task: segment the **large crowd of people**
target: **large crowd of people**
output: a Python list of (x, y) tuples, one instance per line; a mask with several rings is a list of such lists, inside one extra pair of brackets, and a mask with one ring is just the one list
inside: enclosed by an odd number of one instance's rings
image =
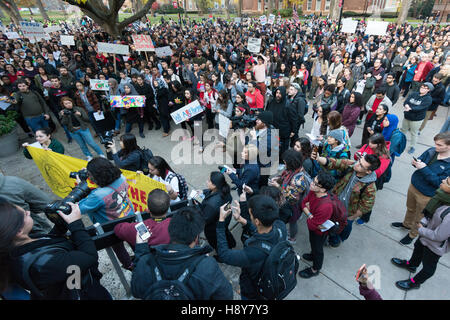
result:
[[(178, 297), (201, 300), (233, 298), (232, 286), (218, 266), (222, 263), (243, 268), (239, 280), (241, 299), (267, 298), (261, 275), (273, 253), (266, 248), (277, 248), (280, 242), (295, 245), (300, 218), (305, 215), (311, 249), (301, 257), (312, 265), (304, 270), (295, 270), (295, 274), (306, 279), (318, 275), (324, 261), (324, 245), (338, 247), (350, 237), (353, 223), (369, 223), (377, 192), (391, 179), (393, 161), (405, 151), (413, 156), (414, 173), (407, 193), (406, 214), (403, 222), (392, 222), (392, 227), (409, 231), (399, 242), (405, 246), (416, 240), (411, 260), (392, 258), (393, 265), (415, 272), (422, 262), (424, 267), (415, 277), (395, 283), (399, 289), (416, 289), (434, 274), (439, 258), (450, 250), (450, 145), (449, 118), (441, 131), (433, 133), (435, 145), (421, 154), (416, 153), (417, 140), (440, 106), (448, 106), (450, 95), (450, 26), (389, 24), (385, 36), (365, 35), (366, 22), (360, 21), (354, 34), (337, 32), (337, 22), (314, 17), (300, 23), (290, 19), (264, 25), (253, 19), (229, 22), (219, 19), (179, 21), (164, 20), (153, 26), (149, 22), (128, 26), (116, 40), (87, 17), (75, 24), (59, 23), (61, 30), (50, 34), (50, 40), (8, 39), (5, 33), (0, 33), (0, 94), (10, 106), (0, 112), (17, 111), (17, 122), (30, 139), (35, 139), (44, 149), (63, 154), (68, 144), (75, 140), (88, 162), (88, 177), (99, 186), (77, 204), (70, 203), (72, 210), (68, 215), (60, 213), (71, 233), (68, 239), (61, 230), (50, 230), (49, 224), (38, 215), (50, 198), (20, 178), (0, 174), (0, 291), (3, 299), (111, 299), (111, 294), (99, 283), (98, 254), (80, 219), (86, 213), (93, 222), (103, 223), (135, 214), (127, 193), (127, 183), (119, 169), (137, 171), (165, 184), (167, 192), (155, 189), (147, 196), (150, 218), (143, 223), (153, 236), (143, 241), (133, 223), (118, 223), (114, 230), (118, 239), (127, 242), (136, 253), (131, 257), (121, 241), (112, 247), (124, 269), (132, 271), (131, 289), (134, 297), (144, 299), (162, 299)], [(188, 198), (187, 186), (183, 172), (176, 172), (170, 167), (171, 160), (157, 155), (148, 156), (138, 143), (149, 138), (149, 131), (158, 130), (164, 139), (177, 127), (169, 115), (196, 100), (204, 111), (180, 123), (185, 137), (203, 153), (207, 144), (202, 135), (207, 129), (222, 129), (220, 118), (228, 118), (231, 131), (216, 144), (232, 158), (232, 164), (208, 175), (207, 189), (196, 193), (190, 204), (168, 216), (170, 206)], [(155, 47), (171, 46), (172, 54), (165, 56), (135, 50), (132, 34), (150, 34)], [(135, 108), (111, 108), (110, 96), (145, 96), (145, 105)], [(130, 55), (101, 53), (97, 49), (98, 41), (129, 45)], [(79, 264), (83, 280), (81, 289), (66, 288), (67, 268)], [(359, 281), (361, 294), (368, 299), (382, 299), (371, 285), (364, 268)], [(242, 225), (241, 245), (228, 229), (232, 218)], [(352, 155), (350, 138), (355, 136), (357, 126), (362, 126), (361, 142)], [(93, 90), (89, 81), (93, 80), (108, 80), (108, 91)], [(249, 37), (261, 39), (260, 51), (251, 53), (248, 48)], [(120, 149), (113, 142), (102, 147), (100, 141), (110, 133), (118, 138)], [(74, 35), (75, 46), (60, 45), (61, 34)], [(60, 142), (52, 136), (60, 127), (68, 140)], [(164, 290), (161, 280), (171, 280), (172, 290)], [(401, 123), (393, 108), (403, 109), (404, 117)], [(28, 143), (24, 143), (24, 156), (31, 160)], [(312, 124), (311, 132), (302, 134), (305, 123)], [(208, 245), (198, 246), (202, 231)], [(237, 190), (238, 201), (233, 202), (232, 189)], [(140, 141), (132, 132), (136, 122)], [(6, 30), (17, 31), (13, 24)]]

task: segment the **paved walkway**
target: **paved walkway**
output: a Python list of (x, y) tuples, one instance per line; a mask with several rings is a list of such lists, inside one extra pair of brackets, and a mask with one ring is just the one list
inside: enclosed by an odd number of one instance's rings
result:
[[(413, 244), (404, 247), (398, 242), (406, 233), (392, 228), (389, 224), (394, 221), (402, 221), (405, 213), (406, 195), (413, 169), (411, 165), (411, 156), (405, 152), (401, 157), (397, 158), (394, 164), (392, 180), (377, 195), (371, 221), (367, 224), (360, 226), (355, 224), (350, 238), (338, 248), (324, 247), (325, 259), (320, 275), (310, 279), (298, 278), (298, 284), (294, 291), (289, 295), (287, 299), (312, 300), (341, 299), (361, 299), (354, 276), (358, 268), (364, 263), (379, 271), (380, 294), (385, 299), (425, 300), (430, 299), (450, 299), (447, 289), (450, 285), (450, 255), (444, 256), (440, 261), (434, 276), (419, 289), (406, 293), (396, 288), (395, 281), (407, 279), (410, 275), (407, 271), (393, 266), (390, 261), (391, 257), (409, 258), (412, 252)], [(174, 170), (183, 174), (192, 188), (205, 188), (209, 172), (217, 170), (217, 164), (198, 164), (194, 165), (176, 164), (180, 157), (171, 157), (171, 151), (178, 141), (170, 141), (170, 137), (163, 138), (161, 131), (145, 131), (146, 139), (137, 138), (139, 145), (149, 147), (155, 155), (160, 155), (169, 161)], [(51, 192), (33, 161), (25, 158), (21, 150), (8, 158), (0, 158), (0, 168), (8, 175), (18, 176), (27, 180), (50, 194)], [(416, 157), (433, 145), (433, 137), (439, 131), (449, 113), (449, 108), (440, 106), (434, 121), (429, 121), (418, 141)], [(102, 282), (116, 299), (125, 299), (125, 292), (120, 283), (104, 250), (100, 251), (100, 270), (104, 275)], [(299, 233), (294, 247), (300, 255), (310, 251), (307, 229), (303, 219), (299, 223)], [(65, 144), (67, 155), (84, 159), (81, 150), (75, 142), (68, 145), (61, 127), (56, 134), (57, 139)], [(236, 292), (235, 299), (237, 297), (239, 269), (221, 264), (226, 275), (231, 281)], [(351, 140), (353, 146), (358, 145), (362, 134), (362, 127), (358, 126)], [(398, 115), (401, 123), (403, 116), (401, 99), (391, 112)], [(307, 123), (300, 133), (309, 132), (312, 125), (311, 112), (306, 115)], [(240, 239), (240, 230), (238, 225), (233, 230), (236, 239)], [(299, 268), (304, 268), (308, 264), (302, 260)], [(129, 281), (132, 272), (124, 271)], [(137, 135), (137, 126), (132, 130)], [(26, 140), (22, 132), (22, 143)], [(235, 190), (232, 196), (237, 199)], [(84, 223), (89, 223), (87, 218)]]

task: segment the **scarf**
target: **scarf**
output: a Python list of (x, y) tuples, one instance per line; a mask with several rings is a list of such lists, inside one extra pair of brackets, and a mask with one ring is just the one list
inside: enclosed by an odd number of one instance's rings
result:
[(433, 196), (426, 206), (424, 210), (424, 213), (427, 218), (431, 218), (432, 216), (438, 208), (444, 205), (450, 206), (450, 195), (439, 188), (436, 192), (435, 196)]
[(300, 172), (302, 168), (298, 168), (298, 169), (294, 171), (290, 170), (284, 170), (282, 174), (281, 175), (282, 182), (281, 186), (284, 191), (290, 183), (293, 177)]

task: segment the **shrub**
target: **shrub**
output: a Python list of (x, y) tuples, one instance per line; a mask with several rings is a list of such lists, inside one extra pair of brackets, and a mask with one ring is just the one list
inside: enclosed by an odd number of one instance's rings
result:
[[(285, 8), (287, 9), (283, 9), (279, 10), (279, 12), (282, 18), (285, 18), (292, 17), (293, 10), (291, 9), (293, 8)], [(301, 15), (301, 10), (299, 10), (297, 11), (299, 16)]]
[(5, 115), (0, 115), (0, 136), (8, 134), (13, 130), (16, 125), (16, 121), (15, 121), (18, 115), (16, 111), (7, 111), (6, 117)]

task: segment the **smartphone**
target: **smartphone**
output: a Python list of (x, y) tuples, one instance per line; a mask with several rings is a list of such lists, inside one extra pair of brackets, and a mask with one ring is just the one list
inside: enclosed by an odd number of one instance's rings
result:
[(356, 281), (358, 281), (362, 273), (365, 269), (366, 268), (366, 264), (363, 264), (359, 269), (355, 277), (356, 277)]
[(136, 223), (135, 228), (139, 235), (142, 240), (144, 241), (148, 240), (151, 236), (152, 234), (148, 229), (143, 222), (141, 222), (137, 224)]
[(412, 157), (414, 161), (418, 162), (418, 159), (417, 158), (413, 156), (414, 157)]
[(225, 207), (225, 209), (224, 207), (225, 211), (227, 211), (231, 209), (231, 204), (232, 203), (228, 202)]

